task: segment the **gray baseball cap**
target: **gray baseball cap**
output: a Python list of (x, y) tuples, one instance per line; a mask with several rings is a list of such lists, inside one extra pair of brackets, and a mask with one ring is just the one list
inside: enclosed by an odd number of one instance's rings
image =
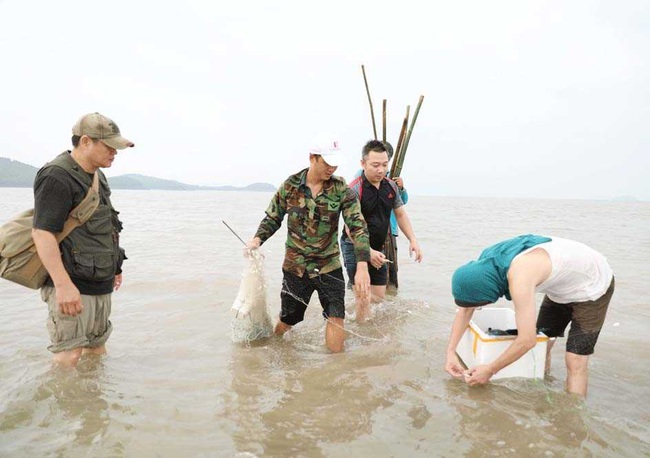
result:
[(120, 150), (135, 146), (133, 142), (122, 137), (119, 128), (115, 122), (99, 113), (96, 112), (83, 115), (72, 128), (72, 134), (80, 137), (86, 135), (96, 140), (100, 140), (109, 147)]

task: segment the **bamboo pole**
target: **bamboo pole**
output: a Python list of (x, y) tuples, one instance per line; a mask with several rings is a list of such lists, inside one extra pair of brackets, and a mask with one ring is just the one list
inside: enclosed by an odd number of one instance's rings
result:
[(397, 164), (398, 164), (407, 130), (410, 113), (410, 105), (407, 105), (406, 113), (403, 121), (397, 145), (394, 151), (393, 161), (391, 165), (390, 176), (393, 177), (398, 177), (395, 174)]
[(386, 133), (387, 119), (386, 115), (387, 111), (387, 100), (383, 98), (382, 119), (382, 141), (386, 143)]
[(370, 93), (366, 76), (365, 69), (364, 65), (361, 66), (365, 85), (366, 90), (370, 107), (371, 117), (373, 129), (374, 139), (377, 140), (377, 133), (373, 106), (371, 97)]
[(418, 116), (418, 114), (424, 99), (424, 95), (421, 95), (412, 120), (409, 129), (408, 133), (405, 140), (399, 157), (398, 156), (399, 161), (396, 167), (394, 176), (398, 176), (401, 172), (405, 155), (408, 147), (414, 126)]
[(391, 232), (389, 224), (389, 229), (385, 243), (385, 252), (388, 260), (390, 261), (388, 265), (388, 282), (387, 286), (393, 286), (396, 290), (398, 287), (398, 259), (395, 240)]
[[(399, 267), (396, 244), (390, 226), (385, 242), (384, 252), (390, 262), (388, 266), (388, 272), (387, 287), (397, 289), (399, 285), (398, 276)], [(410, 112), (410, 106), (407, 106), (406, 113), (402, 125), (397, 145), (394, 151), (393, 161), (391, 166), (390, 177), (396, 177), (395, 172), (396, 165), (399, 161), (400, 153), (406, 134)]]

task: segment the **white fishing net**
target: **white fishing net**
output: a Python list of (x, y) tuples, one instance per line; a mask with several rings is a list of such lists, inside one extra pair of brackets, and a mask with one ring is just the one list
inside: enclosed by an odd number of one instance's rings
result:
[(263, 255), (257, 250), (253, 250), (248, 260), (248, 265), (244, 269), (238, 294), (231, 308), (232, 317), (231, 324), (231, 334), (233, 342), (240, 343), (246, 343), (263, 338), (269, 337), (273, 331), (272, 321), (268, 310), (266, 285), (263, 267)]

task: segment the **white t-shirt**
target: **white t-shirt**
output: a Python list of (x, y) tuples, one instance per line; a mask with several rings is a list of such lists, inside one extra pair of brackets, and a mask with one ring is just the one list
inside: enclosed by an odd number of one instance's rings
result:
[(549, 277), (541, 284), (537, 286), (536, 292), (546, 294), (553, 301), (557, 303), (565, 303), (591, 301), (598, 299), (606, 292), (610, 285), (613, 277), (613, 272), (605, 257), (597, 251), (582, 243), (556, 237), (551, 237), (552, 241), (537, 245), (521, 253), (517, 257), (521, 256), (532, 250), (539, 248), (544, 249), (549, 255), (552, 266), (552, 271)]

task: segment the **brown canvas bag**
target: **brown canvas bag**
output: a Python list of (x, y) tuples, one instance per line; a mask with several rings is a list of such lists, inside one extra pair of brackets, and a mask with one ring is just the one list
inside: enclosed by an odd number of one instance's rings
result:
[[(0, 277), (33, 289), (39, 289), (46, 281), (48, 274), (39, 257), (32, 236), (32, 230), (34, 209), (30, 209), (20, 214), (0, 227)], [(87, 194), (78, 206), (73, 209), (66, 220), (62, 231), (55, 235), (58, 244), (64, 239), (76, 228), (86, 223), (98, 207), (100, 202), (99, 193), (99, 176), (95, 172), (92, 185)]]

